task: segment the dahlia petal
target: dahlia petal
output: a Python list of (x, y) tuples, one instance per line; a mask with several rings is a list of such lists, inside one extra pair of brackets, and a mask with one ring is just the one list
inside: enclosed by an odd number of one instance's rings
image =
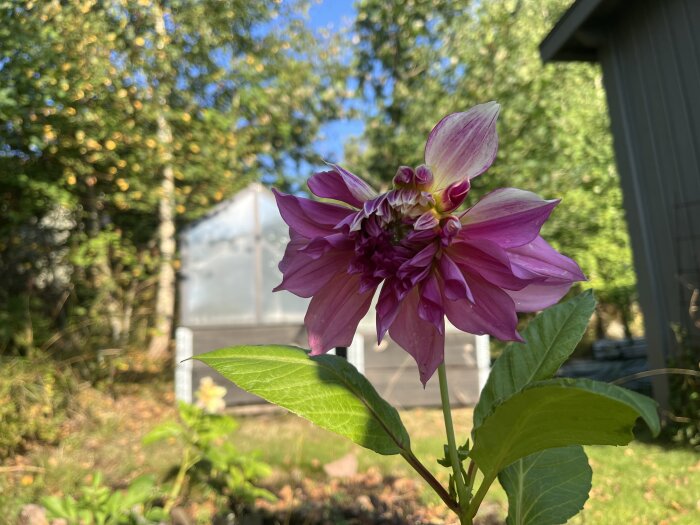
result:
[(277, 202), (278, 208), (283, 219), (291, 229), (308, 238), (328, 235), (332, 233), (337, 224), (355, 212), (348, 208), (328, 203), (318, 202), (285, 194), (273, 189), (273, 192)]
[(466, 299), (474, 303), (474, 298), (461, 270), (452, 258), (449, 257), (447, 253), (443, 252), (442, 256), (439, 261), (438, 266), (440, 273), (444, 283), (444, 292), (446, 298), (453, 301)]
[(289, 232), (290, 240), (285, 249), (284, 255), (278, 266), (279, 271), (284, 274), (285, 272), (291, 265), (296, 258), (299, 251), (308, 245), (310, 240), (289, 227)]
[(521, 246), (530, 242), (537, 237), (542, 226), (560, 200), (544, 200), (534, 193), (514, 188), (504, 188), (495, 190), (484, 197), (464, 214), (461, 219), (463, 226), (462, 231), (464, 236), (473, 239), (485, 239), (490, 240), (500, 246), (506, 248)]
[(307, 183), (310, 190), (318, 197), (332, 199), (343, 202), (360, 209), (363, 207), (364, 202), (376, 197), (374, 190), (357, 176), (337, 165), (330, 164), (333, 170), (316, 173), (310, 177)]
[(335, 347), (350, 345), (359, 322), (367, 312), (370, 306), (374, 290), (359, 294), (360, 275), (349, 275), (345, 272), (339, 272), (326, 283), (313, 297), (309, 305), (304, 321), (308, 335), (308, 340), (312, 355), (317, 355), (325, 353)]
[(354, 243), (345, 233), (336, 233), (325, 236), (327, 237), (317, 237), (308, 242), (306, 245), (298, 250), (303, 253), (314, 259), (315, 259), (331, 250), (352, 250), (354, 247)]
[(432, 323), (425, 321), (418, 316), (418, 306), (420, 298), (418, 289), (414, 288), (401, 303), (397, 315), (389, 330), (391, 338), (411, 355), (415, 360), (419, 369), (420, 379), (424, 386), (444, 359), (444, 333), (439, 333)]
[(577, 263), (557, 251), (539, 235), (533, 241), (525, 245), (507, 250), (508, 257), (515, 272), (524, 276), (546, 277), (549, 281), (553, 279), (569, 282), (584, 281), (586, 278)]
[(411, 286), (414, 286), (425, 278), (430, 271), (430, 266), (438, 249), (437, 243), (430, 243), (410, 259), (401, 264), (397, 273), (398, 278), (410, 281)]
[(287, 290), (300, 297), (308, 298), (313, 296), (331, 280), (338, 272), (347, 272), (348, 261), (352, 256), (353, 251), (331, 251), (314, 258), (301, 252), (287, 265), (286, 270), (283, 274), (283, 280), (273, 291)]
[(414, 269), (427, 267), (432, 261), (438, 249), (437, 245), (434, 242), (427, 245), (414, 256), (401, 265), (400, 272), (407, 271)]
[(546, 282), (533, 283), (518, 291), (506, 290), (506, 292), (511, 297), (515, 304), (516, 311), (521, 312), (536, 312), (549, 307), (557, 303), (568, 291), (573, 283), (570, 282)]
[(428, 230), (433, 229), (439, 225), (439, 221), (435, 215), (431, 210), (422, 214), (415, 222), (413, 226), (415, 230)]
[(508, 294), (499, 288), (490, 284), (477, 275), (466, 275), (467, 281), (474, 296), (474, 304), (464, 300), (456, 301), (445, 300), (443, 304), (446, 316), (453, 325), (463, 331), (478, 335), (489, 334), (505, 341), (523, 341), (517, 330), (518, 319), (516, 314), (514, 302)]
[(532, 283), (532, 279), (543, 280), (543, 278), (536, 275), (532, 275), (514, 271), (510, 262), (507, 251), (494, 243), (484, 239), (473, 241), (466, 239), (462, 239), (452, 244), (446, 251), (459, 267), (470, 273), (476, 273), (493, 285), (509, 290), (519, 290)]
[(444, 311), (442, 305), (443, 300), (439, 282), (435, 275), (432, 272), (423, 282), (420, 293), (420, 298), (418, 306), (418, 314), (420, 318), (432, 324), (440, 334), (444, 334)]
[(496, 130), (496, 121), (500, 107), (496, 102), (490, 102), (473, 107), (465, 112), (451, 114), (442, 119), (431, 131), (425, 147), (425, 160), (435, 176), (432, 186), (433, 191), (441, 190), (454, 183), (473, 178), (481, 174), (489, 168), (496, 156), (498, 145), (498, 138)]
[(394, 286), (393, 280), (387, 279), (382, 286), (376, 306), (376, 319), (377, 343), (380, 344), (384, 336), (391, 325), (394, 321), (398, 312), (400, 302), (397, 291)]

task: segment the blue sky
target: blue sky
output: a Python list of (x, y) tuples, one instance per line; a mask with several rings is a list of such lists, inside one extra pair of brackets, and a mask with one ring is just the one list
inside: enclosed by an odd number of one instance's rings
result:
[[(352, 0), (318, 0), (313, 3), (309, 13), (311, 27), (317, 30), (323, 28), (334, 30), (351, 26), (355, 17), (355, 11)], [(323, 126), (322, 131), (324, 138), (316, 143), (317, 150), (324, 159), (339, 162), (343, 161), (343, 148), (345, 143), (350, 137), (360, 135), (363, 129), (362, 121), (337, 121)]]

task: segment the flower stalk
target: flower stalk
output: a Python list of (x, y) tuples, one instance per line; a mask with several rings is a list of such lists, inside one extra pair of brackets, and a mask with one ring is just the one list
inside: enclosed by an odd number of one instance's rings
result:
[(449, 458), (453, 471), (453, 477), (457, 492), (459, 507), (458, 513), (461, 525), (471, 525), (472, 520), (469, 516), (469, 495), (462, 472), (462, 468), (457, 448), (452, 418), (450, 405), (446, 371), (444, 362), (438, 366), (438, 374), (441, 398), (441, 403), (445, 424), (447, 437)]

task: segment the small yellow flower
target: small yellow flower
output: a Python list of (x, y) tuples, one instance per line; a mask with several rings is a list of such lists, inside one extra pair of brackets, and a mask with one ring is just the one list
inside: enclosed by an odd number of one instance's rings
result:
[(34, 480), (33, 476), (27, 474), (22, 476), (20, 480), (20, 484), (23, 486), (28, 486), (33, 484)]
[(217, 413), (223, 411), (225, 404), (224, 398), (228, 389), (225, 388), (216, 384), (211, 377), (205, 377), (200, 380), (199, 387), (195, 394), (196, 400), (197, 398), (196, 406), (203, 409), (206, 413)]

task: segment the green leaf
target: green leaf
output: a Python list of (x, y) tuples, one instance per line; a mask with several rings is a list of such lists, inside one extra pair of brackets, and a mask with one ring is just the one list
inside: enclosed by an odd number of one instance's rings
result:
[(616, 386), (585, 379), (557, 379), (538, 382), (528, 386), (499, 405), (475, 432), (471, 456), (486, 477), (493, 477), (505, 467), (518, 459), (541, 450), (577, 444), (625, 445), (633, 439), (632, 429), (638, 417), (642, 417), (656, 436), (660, 428), (655, 402), (650, 398)]
[(595, 301), (592, 291), (588, 290), (564, 303), (559, 304), (544, 311), (531, 321), (523, 333), (525, 344), (518, 343), (509, 345), (495, 362), (475, 409), (473, 417), (475, 430), (481, 425), (485, 417), (500, 403), (533, 382), (551, 378), (571, 354), (582, 337), (595, 307)]
[(310, 357), (304, 350), (290, 346), (269, 345), (265, 346), (239, 346), (222, 349), (194, 357), (208, 365), (241, 388), (303, 417), (323, 428), (347, 437), (359, 445), (384, 455), (397, 454), (410, 448), (409, 436), (396, 409), (383, 400), (368, 381), (345, 359), (330, 355)]
[(154, 476), (149, 474), (145, 474), (134, 479), (129, 485), (127, 489), (123, 494), (122, 510), (128, 511), (136, 505), (149, 501), (156, 485), (156, 480)]
[(148, 445), (171, 438), (180, 438), (183, 434), (183, 429), (176, 421), (167, 421), (155, 427), (143, 437), (142, 442), (144, 445)]
[(592, 473), (583, 447), (576, 445), (567, 447), (547, 449), (517, 460), (499, 473), (498, 478), (509, 498), (507, 525), (556, 525), (565, 523), (582, 509), (591, 487)]

